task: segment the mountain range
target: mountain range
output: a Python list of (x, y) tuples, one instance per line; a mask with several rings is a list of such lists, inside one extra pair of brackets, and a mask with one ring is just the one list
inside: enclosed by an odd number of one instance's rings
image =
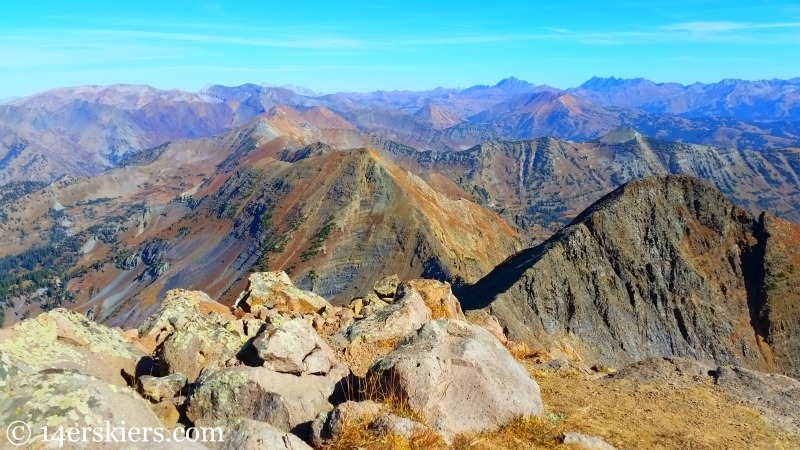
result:
[[(305, 115), (310, 109), (326, 118), (316, 126), (353, 129), (417, 148), (440, 151), (463, 150), (490, 140), (525, 139), (548, 136), (566, 140), (581, 141), (594, 140), (621, 126), (630, 126), (647, 135), (670, 141), (759, 150), (799, 145), (800, 136), (800, 83), (799, 79), (762, 81), (724, 80), (715, 84), (695, 84), (655, 83), (641, 79), (629, 80), (593, 78), (577, 88), (562, 90), (543, 85), (539, 86), (511, 77), (491, 86), (481, 85), (463, 89), (439, 88), (427, 91), (387, 91), (318, 95), (304, 88), (248, 84), (235, 87), (213, 85), (195, 93), (132, 85), (90, 86), (57, 89), (22, 98), (8, 100), (0, 105), (0, 184), (16, 181), (52, 181), (64, 175), (91, 176), (121, 165), (126, 156), (172, 141), (214, 136), (244, 125), (260, 115), (274, 114), (276, 109), (289, 108)], [(299, 124), (315, 122), (299, 117), (292, 117)]]
[[(294, 85), (209, 86), (196, 93), (128, 85), (65, 87), (0, 104), (0, 423), (82, 427), (110, 417), (123, 425), (224, 431), (224, 442), (186, 444), (189, 448), (553, 448), (562, 444), (584, 448), (796, 448), (800, 439), (800, 153), (800, 79), (683, 84), (596, 77), (573, 89), (558, 89), (510, 77), (492, 85), (412, 91), (320, 94)], [(19, 429), (10, 428), (0, 444), (17, 444)]]
[[(644, 80), (593, 79), (577, 88), (564, 91), (509, 78), (495, 85), (470, 88), (318, 95), (304, 89), (251, 85), (235, 87), (210, 86), (197, 93), (124, 85), (59, 89), (0, 104), (0, 136), (6, 148), (0, 155), (0, 294), (5, 324), (63, 305), (111, 325), (135, 325), (155, 311), (166, 292), (175, 288), (201, 289), (224, 302), (232, 302), (253, 271), (285, 270), (296, 284), (336, 303), (346, 302), (387, 274), (438, 279), (481, 294), (512, 334), (522, 340), (543, 340), (535, 327), (519, 326), (523, 292), (511, 299), (484, 286), (507, 264), (540, 252), (577, 225), (598, 200), (626, 184), (642, 178), (674, 174), (701, 179), (739, 212), (732, 220), (749, 223), (732, 238), (742, 254), (773, 245), (761, 236), (775, 234), (756, 220), (765, 209), (778, 220), (800, 222), (800, 151), (787, 131), (800, 121), (792, 100), (799, 80), (761, 82), (727, 81), (712, 85), (657, 84)], [(616, 364), (665, 353), (653, 350), (630, 354), (595, 348), (591, 357)], [(733, 350), (726, 344), (702, 349), (674, 342), (670, 356), (722, 355)], [(636, 220), (645, 224), (657, 212), (636, 196), (619, 196), (620, 208), (640, 213)], [(764, 355), (735, 361), (767, 370), (791, 370)], [(658, 214), (689, 217), (686, 203)], [(647, 227), (641, 226), (621, 238), (635, 243)], [(635, 287), (641, 298), (651, 298), (652, 285)], [(652, 257), (674, 259), (679, 245), (672, 242), (669, 253)], [(739, 264), (723, 283), (748, 271)], [(704, 253), (704, 241), (691, 245), (692, 255)], [(479, 307), (472, 294), (464, 294), (464, 304)], [(620, 256), (620, 251), (606, 248), (594, 253)], [(717, 139), (727, 142), (724, 147), (702, 144)], [(687, 332), (684, 342), (705, 339)], [(569, 265), (569, 273), (594, 269)], [(562, 328), (590, 342), (594, 337)], [(755, 352), (758, 340), (741, 344)], [(769, 316), (769, 308), (753, 312)], [(631, 258), (630, 265), (647, 263)]]

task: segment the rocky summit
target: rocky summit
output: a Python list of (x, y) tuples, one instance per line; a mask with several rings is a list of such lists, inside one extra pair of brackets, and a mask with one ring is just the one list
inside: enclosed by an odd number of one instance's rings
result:
[[(217, 302), (201, 291), (170, 290), (159, 308), (135, 329), (109, 328), (66, 309), (56, 309), (3, 330), (0, 336), (0, 424), (23, 422), (36, 431), (23, 448), (61, 448), (355, 449), (414, 448), (436, 449), (563, 448), (609, 449), (682, 444), (704, 447), (790, 448), (800, 445), (800, 414), (796, 408), (800, 381), (768, 371), (792, 372), (792, 343), (776, 330), (790, 330), (792, 315), (773, 316), (782, 304), (766, 296), (758, 316), (766, 325), (755, 345), (745, 335), (734, 345), (754, 345), (760, 356), (738, 361), (726, 354), (724, 341), (707, 341), (689, 358), (650, 358), (641, 348), (657, 349), (654, 343), (633, 340), (609, 347), (591, 341), (602, 364), (594, 364), (577, 341), (585, 337), (574, 328), (560, 334), (511, 320), (510, 312), (532, 318), (525, 304), (503, 310), (500, 296), (491, 307), (497, 317), (485, 310), (464, 312), (449, 283), (388, 275), (344, 306), (332, 305), (313, 293), (294, 286), (284, 272), (252, 273), (249, 285), (232, 308)], [(753, 248), (766, 235), (763, 257), (786, 249), (768, 240), (788, 231), (764, 217), (756, 221), (734, 207), (710, 208), (720, 197), (706, 185), (687, 178), (649, 179), (613, 194), (573, 223), (600, 225), (600, 218), (590, 220), (624, 198), (644, 196), (657, 205), (648, 217), (657, 217), (657, 209), (683, 203), (687, 214), (671, 226), (675, 234), (688, 226), (706, 242), (767, 229), (747, 243)], [(126, 429), (158, 430), (157, 436), (197, 436), (194, 442), (146, 441), (95, 440), (43, 435), (37, 430), (72, 429), (102, 430), (106, 423)], [(659, 422), (641, 422), (633, 435), (606, 412), (633, 398), (646, 419), (667, 404), (675, 417), (658, 416)], [(712, 325), (738, 312), (732, 286), (729, 302), (714, 306), (715, 299), (693, 300), (714, 308), (717, 318), (705, 317)], [(617, 371), (606, 365), (633, 358), (639, 350), (643, 360)], [(15, 433), (0, 437), (0, 448), (16, 448)], [(563, 338), (572, 332), (577, 351), (567, 351)], [(770, 256), (769, 274), (787, 262)], [(619, 323), (610, 312), (607, 308), (607, 334)], [(534, 348), (558, 340), (562, 348), (544, 351)], [(677, 339), (671, 347), (688, 354), (694, 340), (678, 346)], [(630, 217), (618, 216), (614, 226), (625, 228)], [(585, 416), (588, 407), (599, 411), (596, 419)], [(576, 319), (593, 317), (588, 306)], [(673, 434), (664, 436), (663, 425), (668, 422)], [(683, 277), (693, 278), (688, 268), (681, 268)], [(734, 251), (730, 244), (718, 244), (724, 251)], [(701, 414), (718, 407), (725, 413)], [(701, 333), (683, 323), (686, 333)], [(712, 244), (704, 255), (713, 261)], [(702, 269), (712, 273), (707, 259)], [(554, 323), (540, 313), (542, 323)], [(753, 273), (749, 265), (739, 273)], [(530, 344), (512, 340), (530, 338)], [(506, 270), (513, 259), (497, 269)], [(638, 416), (624, 416), (635, 423)]]
[(682, 176), (662, 176), (630, 182), (595, 203), (543, 244), (528, 249), (507, 260), (474, 285), (462, 287), (457, 293), (466, 309), (484, 308), (498, 317), (512, 339), (524, 341), (544, 351), (575, 351), (587, 362), (619, 367), (648, 358), (678, 356), (721, 365), (741, 365), (751, 369), (800, 376), (798, 336), (800, 322), (797, 245), (800, 227), (764, 213), (755, 218), (734, 205), (710, 185), (695, 178)]

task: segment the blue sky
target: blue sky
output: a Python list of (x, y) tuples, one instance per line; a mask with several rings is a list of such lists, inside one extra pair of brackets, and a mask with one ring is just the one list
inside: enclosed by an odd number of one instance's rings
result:
[(496, 7), (485, 1), (327, 2), (248, 1), (226, 2), (137, 1), (123, 2), (95, 1), (56, 2), (30, 1), (4, 5), (0, 14), (0, 99), (58, 87), (91, 84), (133, 83), (195, 91), (208, 84), (236, 85), (246, 83), (298, 84), (320, 92), (423, 89), (491, 84), (511, 75), (536, 83), (565, 88), (578, 85), (592, 76), (643, 77), (656, 81), (713, 82), (725, 78), (760, 79), (800, 77), (800, 3), (793, 1), (555, 1), (545, 2), (508, 0)]

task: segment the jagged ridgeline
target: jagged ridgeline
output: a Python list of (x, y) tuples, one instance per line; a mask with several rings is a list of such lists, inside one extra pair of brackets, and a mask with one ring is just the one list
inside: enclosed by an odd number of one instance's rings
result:
[[(456, 195), (440, 194), (419, 177), (395, 165), (371, 149), (335, 150), (321, 143), (300, 148), (281, 138), (265, 139), (265, 122), (261, 120), (231, 136), (224, 146), (213, 140), (194, 145), (183, 143), (165, 146), (152, 158), (97, 178), (65, 182), (34, 193), (24, 200), (47, 214), (38, 226), (65, 233), (73, 245), (64, 263), (29, 283), (23, 281), (38, 267), (50, 269), (42, 260), (22, 265), (15, 262), (20, 258), (27, 259), (27, 249), (9, 259), (15, 264), (7, 293), (19, 303), (20, 294), (49, 299), (55, 291), (48, 283), (60, 277), (63, 290), (70, 285), (70, 306), (111, 324), (136, 323), (155, 309), (167, 290), (182, 287), (201, 289), (230, 302), (253, 271), (286, 270), (299, 285), (332, 300), (348, 300), (389, 272), (405, 277), (423, 276), (458, 283), (475, 281), (501, 261), (521, 248), (519, 233), (495, 213), (466, 199), (454, 183), (449, 185)], [(112, 184), (116, 199), (76, 200), (88, 191)], [(183, 163), (190, 176), (173, 179), (156, 174), (178, 159)], [(118, 215), (110, 213), (133, 198), (150, 200), (149, 205)], [(139, 187), (126, 192), (117, 187), (120, 179), (140, 181)], [(48, 204), (59, 199), (66, 202), (56, 214)], [(211, 173), (202, 173), (209, 159), (218, 163)], [(187, 151), (198, 155), (198, 166), (192, 166)], [(45, 310), (64, 303), (40, 301)], [(236, 157), (218, 151), (219, 147), (235, 149)], [(51, 240), (52, 250), (66, 251), (66, 247)], [(150, 185), (152, 179), (163, 180), (161, 186)], [(23, 284), (25, 291), (10, 291)], [(75, 266), (80, 272), (66, 271)]]
[(544, 243), (516, 254), (474, 285), (461, 287), (456, 294), (467, 309), (487, 308), (506, 326), (510, 337), (544, 347), (573, 348), (590, 360), (618, 367), (653, 356), (680, 356), (723, 364), (738, 364), (765, 371), (784, 373), (796, 377), (800, 372), (800, 246), (800, 227), (765, 213), (756, 218), (734, 205), (710, 185), (695, 178), (682, 176), (664, 176), (629, 182), (597, 202)]
[(382, 275), (427, 276), (457, 284), (474, 282), (521, 248), (547, 238), (595, 201), (626, 181), (656, 174), (679, 173), (704, 178), (753, 216), (765, 210), (788, 220), (800, 220), (800, 154), (797, 149), (737, 150), (671, 142), (647, 137), (630, 128), (619, 128), (599, 139), (582, 143), (547, 138), (488, 142), (460, 151), (420, 150), (353, 129), (321, 106), (302, 110), (279, 108), (221, 136), (158, 145), (125, 160), (125, 165), (89, 178), (66, 177), (49, 185), (20, 183), (10, 184), (2, 192), (0, 239), (4, 253), (0, 262), (7, 269), (0, 280), (0, 293), (10, 322), (62, 304), (112, 324), (135, 323), (154, 310), (167, 290), (180, 287), (202, 289), (224, 301), (231, 301), (252, 270), (286, 270), (297, 284), (336, 302), (348, 299)]
[(736, 204), (755, 215), (765, 210), (791, 221), (800, 222), (800, 150), (792, 148), (759, 151), (721, 148), (667, 141), (646, 136), (628, 127), (622, 127), (594, 141), (579, 143), (550, 138), (487, 142), (460, 152), (412, 151), (401, 149), (388, 149), (397, 163), (417, 173), (442, 174), (455, 182), (478, 202), (496, 210), (508, 221), (528, 230), (545, 227), (539, 237), (547, 237), (605, 194), (626, 182), (644, 177), (669, 173), (695, 176), (708, 181)]

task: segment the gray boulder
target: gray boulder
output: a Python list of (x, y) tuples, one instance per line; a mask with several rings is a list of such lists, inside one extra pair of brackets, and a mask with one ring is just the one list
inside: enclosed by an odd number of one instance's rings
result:
[(327, 375), (333, 371), (340, 379), (348, 374), (348, 368), (338, 360), (334, 352), (329, 346), (304, 319), (295, 319), (283, 323), (276, 327), (268, 327), (253, 340), (250, 348), (244, 350), (254, 352), (259, 361), (263, 361), (263, 366), (277, 372), (299, 375)]
[(198, 381), (198, 387), (189, 399), (186, 416), (195, 423), (204, 426), (223, 426), (242, 418), (246, 418), (266, 422), (283, 431), (290, 431), (301, 425), (310, 424), (320, 412), (328, 411), (333, 408), (329, 400), (342, 378), (332, 372), (328, 376), (306, 375), (296, 375), (278, 372), (262, 367), (237, 366), (203, 374)]
[(572, 445), (585, 450), (616, 450), (615, 447), (609, 444), (600, 437), (582, 434), (574, 432), (563, 432), (563, 443), (567, 445)]
[(392, 352), (377, 361), (370, 367), (367, 378), (375, 378), (385, 395), (394, 395), (403, 400), (448, 442), (459, 433), (475, 433), (496, 428), (519, 417), (542, 416), (543, 408), (538, 385), (502, 344), (486, 330), (461, 321), (443, 319), (429, 322), (415, 333), (406, 337)]
[(242, 419), (237, 423), (228, 427), (224, 433), (225, 440), (212, 448), (218, 450), (312, 450), (307, 444), (295, 435), (280, 430), (267, 423), (249, 419)]
[(146, 398), (157, 403), (163, 400), (167, 400), (176, 396), (186, 385), (188, 380), (186, 376), (180, 373), (176, 373), (163, 377), (157, 377), (146, 375), (139, 377), (139, 392)]

